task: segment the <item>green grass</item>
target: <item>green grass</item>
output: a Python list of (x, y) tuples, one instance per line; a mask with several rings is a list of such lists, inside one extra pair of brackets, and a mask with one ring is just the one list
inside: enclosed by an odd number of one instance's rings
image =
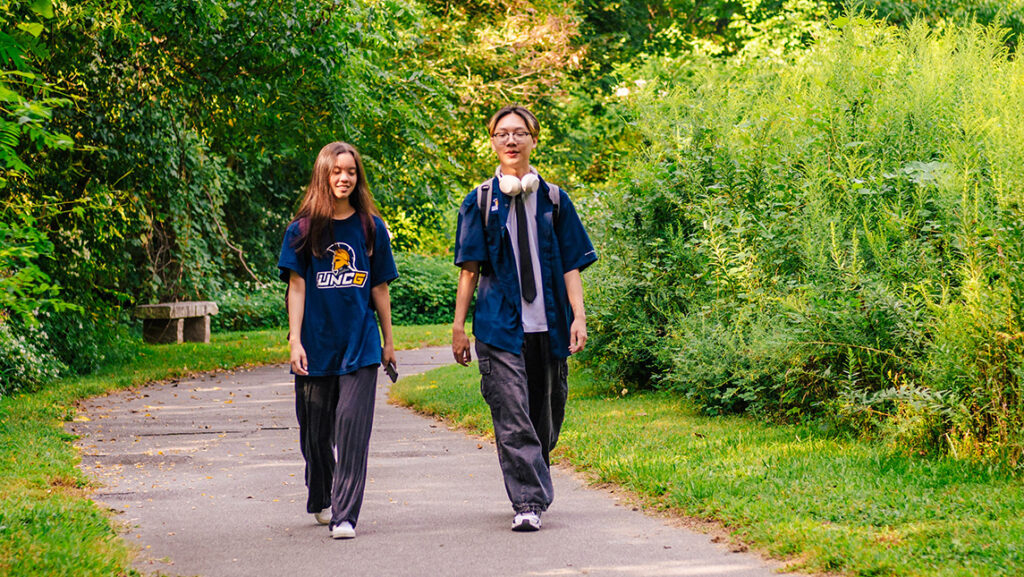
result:
[[(245, 366), (287, 362), (288, 353), (285, 330), (214, 334), (211, 343), (156, 346), (128, 343), (138, 349), (133, 362), (107, 368), (90, 376), (60, 380), (40, 391), (0, 398), (0, 576), (90, 576), (137, 575), (130, 567), (131, 551), (117, 536), (116, 528), (107, 515), (89, 500), (90, 483), (76, 466), (80, 459), (72, 444), (75, 437), (64, 432), (64, 423), (75, 417), (75, 401), (119, 389), (200, 372)], [(416, 327), (395, 327), (396, 348), (403, 349), (450, 344), (450, 332), (446, 324)]]
[(404, 377), (390, 387), (390, 400), (424, 413), (437, 416), (455, 425), (477, 433), (493, 436), (490, 412), (479, 391), (479, 375), (475, 363), (469, 367), (452, 365), (435, 369), (423, 374)]
[[(616, 394), (584, 373), (571, 376), (569, 411), (555, 459), (588, 474), (595, 483), (613, 483), (632, 491), (647, 507), (686, 517), (713, 520), (728, 528), (736, 538), (764, 552), (789, 561), (792, 569), (854, 575), (957, 576), (1024, 575), (1024, 491), (1018, 479), (970, 462), (902, 454), (885, 446), (864, 441), (829, 438), (811, 427), (771, 426), (748, 418), (699, 416), (679, 397), (664, 393)], [(436, 415), (479, 433), (490, 433), (489, 412), (479, 393), (479, 376), (475, 369), (448, 367), (399, 381), (391, 390), (396, 401)]]
[[(451, 324), (436, 324), (434, 325), (404, 326), (393, 326), (394, 338), (397, 349), (410, 349), (434, 346), (451, 346)], [(471, 323), (467, 323), (466, 330), (471, 332)]]

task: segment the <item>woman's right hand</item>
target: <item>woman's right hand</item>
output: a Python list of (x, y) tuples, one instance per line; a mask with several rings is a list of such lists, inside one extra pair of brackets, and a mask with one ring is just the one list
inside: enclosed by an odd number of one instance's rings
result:
[(306, 353), (301, 343), (302, 342), (295, 341), (290, 344), (290, 363), (292, 372), (297, 375), (308, 375), (308, 366)]

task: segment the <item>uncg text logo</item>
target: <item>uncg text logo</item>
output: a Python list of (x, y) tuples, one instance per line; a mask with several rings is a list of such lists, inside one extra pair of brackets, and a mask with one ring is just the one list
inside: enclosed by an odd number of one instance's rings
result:
[(316, 276), (317, 288), (324, 289), (356, 287), (364, 287), (368, 274), (355, 268), (355, 254), (352, 248), (346, 243), (337, 242), (328, 247), (327, 251), (332, 254), (332, 270), (318, 272)]

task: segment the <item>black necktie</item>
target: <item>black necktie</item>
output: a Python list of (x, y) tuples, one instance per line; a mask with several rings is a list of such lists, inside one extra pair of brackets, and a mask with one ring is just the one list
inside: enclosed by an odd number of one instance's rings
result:
[(527, 225), (527, 217), (525, 211), (523, 193), (513, 198), (515, 206), (517, 225), (517, 240), (519, 251), (519, 265), (522, 297), (527, 302), (533, 302), (536, 296), (535, 279), (531, 256)]

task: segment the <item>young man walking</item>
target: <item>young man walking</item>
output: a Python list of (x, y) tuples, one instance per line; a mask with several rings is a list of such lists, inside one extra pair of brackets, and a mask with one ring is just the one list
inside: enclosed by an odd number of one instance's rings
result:
[(505, 106), (493, 116), (487, 126), (499, 164), (493, 177), (469, 193), (460, 207), (455, 242), (455, 264), (461, 267), (457, 290), (452, 346), (456, 362), (466, 366), (471, 360), (470, 345), (464, 327), (472, 297), (480, 284), (472, 322), (483, 396), (491, 409), (500, 467), (515, 514), (512, 529), (516, 531), (535, 531), (541, 528), (540, 516), (553, 500), (549, 453), (555, 446), (564, 417), (567, 394), (567, 356), (584, 348), (587, 336), (580, 272), (598, 259), (595, 250), (566, 192), (544, 181), (530, 164), (530, 154), (537, 145), (540, 127), (536, 117), (522, 106)]

